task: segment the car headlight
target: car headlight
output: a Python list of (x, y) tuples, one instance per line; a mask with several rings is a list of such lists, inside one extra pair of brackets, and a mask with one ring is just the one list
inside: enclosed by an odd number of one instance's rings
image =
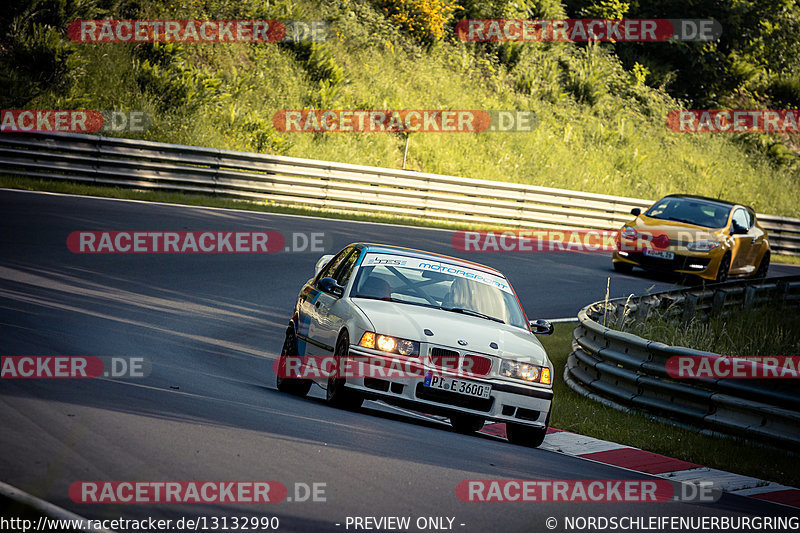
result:
[(551, 374), (549, 368), (510, 360), (502, 359), (499, 372), (503, 376), (519, 379), (531, 382), (537, 382), (545, 384), (551, 384)]
[(632, 227), (628, 225), (624, 225), (620, 231), (620, 236), (625, 239), (631, 240), (632, 239), (636, 239), (638, 234), (636, 230)]
[(397, 354), (410, 357), (419, 355), (419, 342), (399, 338), (368, 331), (362, 335), (359, 345), (366, 348), (377, 349), (385, 352)]
[(721, 242), (713, 240), (698, 240), (687, 245), (687, 249), (690, 251), (701, 252), (707, 252), (712, 250), (719, 246)]

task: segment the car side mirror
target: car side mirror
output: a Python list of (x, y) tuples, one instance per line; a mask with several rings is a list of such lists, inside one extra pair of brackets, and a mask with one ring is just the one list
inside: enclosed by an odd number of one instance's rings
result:
[(537, 319), (529, 322), (530, 327), (533, 333), (539, 335), (549, 335), (553, 333), (554, 329), (553, 325), (549, 321), (541, 319)]
[(635, 216), (639, 216), (641, 213), (641, 209), (639, 208), (635, 208), (631, 209), (630, 213)]
[(319, 289), (326, 293), (330, 294), (337, 297), (342, 297), (344, 291), (344, 287), (338, 284), (334, 278), (329, 277), (325, 277), (319, 280), (318, 285)]
[(732, 235), (743, 234), (747, 234), (748, 230), (740, 225), (735, 221), (733, 221), (730, 233)]
[(330, 261), (335, 255), (323, 255), (317, 262), (315, 266), (314, 277), (316, 277), (320, 272)]

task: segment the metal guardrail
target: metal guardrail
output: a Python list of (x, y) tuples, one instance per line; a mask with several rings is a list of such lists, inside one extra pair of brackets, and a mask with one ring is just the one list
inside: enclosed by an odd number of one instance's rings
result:
[[(0, 134), (0, 162), (6, 172), (37, 178), (56, 179), (149, 189), (203, 193), (326, 209), (387, 214), (446, 221), (520, 228), (554, 229), (571, 228), (615, 230), (631, 219), (630, 210), (635, 207), (648, 208), (653, 201), (520, 184), (244, 152), (79, 134), (30, 132)], [(775, 253), (800, 255), (800, 219), (759, 214), (759, 219), (770, 234), (770, 242)]]
[(579, 324), (573, 332), (572, 352), (568, 358), (564, 373), (564, 381), (578, 393), (619, 409), (644, 411), (702, 429), (776, 443), (800, 445), (800, 383), (795, 379), (674, 379), (668, 375), (666, 361), (673, 356), (725, 357), (718, 354), (655, 342), (603, 325), (603, 321), (619, 329), (625, 322), (645, 320), (654, 309), (679, 321), (687, 322), (694, 317), (705, 318), (765, 304), (800, 306), (800, 276), (753, 281), (749, 280), (718, 284), (708, 288), (685, 289), (635, 297), (596, 302), (583, 308), (578, 315)]

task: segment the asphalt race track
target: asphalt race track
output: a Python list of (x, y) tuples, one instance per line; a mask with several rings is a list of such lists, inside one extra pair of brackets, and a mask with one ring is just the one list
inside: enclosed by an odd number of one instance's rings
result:
[[(347, 516), (440, 517), (454, 517), (453, 530), (467, 532), (546, 532), (545, 519), (555, 517), (561, 532), (565, 516), (791, 515), (793, 509), (728, 494), (715, 504), (659, 503), (468, 503), (457, 500), (455, 486), (468, 479), (647, 479), (644, 475), (551, 452), (522, 448), (488, 436), (469, 437), (451, 432), (448, 426), (370, 401), (359, 413), (330, 408), (320, 400), (324, 392), (315, 386), (311, 398), (300, 399), (277, 392), (272, 369), (298, 289), (310, 277), (320, 252), (257, 254), (74, 254), (65, 246), (68, 233), (79, 230), (187, 230), (325, 232), (333, 251), (359, 240), (389, 243), (462, 256), (497, 267), (511, 279), (530, 319), (574, 316), (583, 305), (603, 298), (609, 275), (613, 297), (672, 287), (671, 279), (613, 273), (608, 254), (574, 253), (457, 254), (450, 244), (451, 232), (376, 224), (0, 190), (0, 327), (3, 356), (48, 355), (141, 356), (152, 362), (152, 373), (144, 379), (45, 379), (0, 381), (0, 480), (88, 518), (163, 518), (266, 515), (280, 517), (280, 531), (344, 531)], [(68, 496), (69, 485), (78, 480), (274, 480), (284, 484), (293, 498), (295, 483), (325, 483), (325, 501), (260, 504), (76, 504)], [(794, 267), (772, 264), (771, 275), (797, 273)]]

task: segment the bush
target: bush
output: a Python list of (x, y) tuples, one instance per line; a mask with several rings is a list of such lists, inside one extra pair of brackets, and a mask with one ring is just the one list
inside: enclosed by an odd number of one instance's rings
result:
[(230, 98), (230, 94), (223, 91), (223, 82), (222, 78), (203, 69), (195, 67), (185, 54), (185, 48), (174, 43), (141, 44), (137, 49), (139, 58), (134, 63), (137, 82), (142, 91), (149, 94), (159, 103), (162, 110), (181, 107), (193, 110), (207, 104), (218, 103), (223, 99)]
[(456, 0), (388, 0), (381, 2), (382, 9), (393, 22), (406, 30), (419, 42), (429, 44), (443, 39), (445, 35), (445, 28), (455, 12), (461, 10)]

